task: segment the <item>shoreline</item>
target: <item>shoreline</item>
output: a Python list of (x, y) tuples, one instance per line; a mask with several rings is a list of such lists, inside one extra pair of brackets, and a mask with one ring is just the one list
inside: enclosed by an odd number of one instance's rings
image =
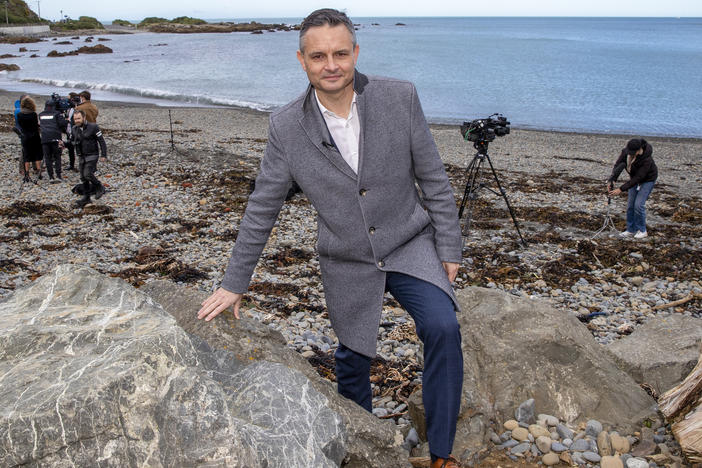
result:
[[(118, 108), (137, 107), (160, 109), (170, 108), (183, 109), (209, 109), (232, 110), (238, 112), (248, 112), (268, 116), (274, 110), (266, 111), (244, 106), (228, 105), (205, 105), (197, 103), (190, 103), (154, 98), (144, 98), (148, 102), (129, 101), (127, 95), (122, 99), (109, 99), (105, 100), (95, 99), (103, 107), (107, 108), (114, 107)], [(630, 133), (608, 133), (602, 132), (535, 128), (527, 126), (523, 127), (511, 125), (511, 131), (542, 133), (550, 133), (575, 136), (607, 137), (624, 139), (629, 138), (643, 137), (652, 141), (671, 141), (685, 143), (702, 143), (702, 137), (666, 135), (659, 134), (645, 135)], [(453, 129), (457, 131), (462, 123), (450, 123), (434, 121), (427, 119), (431, 128), (446, 130)], [(0, 88), (0, 96), (10, 99), (16, 99), (19, 95), (15, 92)], [(49, 98), (49, 94), (32, 94), (45, 100)], [(497, 141), (505, 137), (497, 137)], [(77, 93), (81, 90), (73, 90)]]

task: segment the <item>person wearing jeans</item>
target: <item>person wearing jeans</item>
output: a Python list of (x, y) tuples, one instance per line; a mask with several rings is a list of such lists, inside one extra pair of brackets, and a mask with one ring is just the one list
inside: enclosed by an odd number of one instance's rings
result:
[[(658, 175), (658, 170), (652, 156), (652, 147), (644, 138), (636, 138), (630, 140), (622, 151), (614, 166), (612, 173), (608, 181), (609, 196), (615, 196), (628, 191), (627, 221), (626, 230), (620, 233), (620, 237), (633, 237), (639, 239), (647, 237), (645, 204), (652, 190)], [(624, 169), (630, 174), (630, 180), (615, 189), (614, 184)]]

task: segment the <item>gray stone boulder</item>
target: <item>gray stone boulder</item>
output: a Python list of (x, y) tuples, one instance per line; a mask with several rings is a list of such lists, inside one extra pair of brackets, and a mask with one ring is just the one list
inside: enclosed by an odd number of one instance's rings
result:
[[(568, 312), (557, 310), (544, 302), (526, 299), (493, 289), (470, 287), (457, 292), (462, 311), (458, 315), (463, 340), (464, 366), (464, 380), (461, 412), (453, 452), (465, 461), (475, 457), (488, 440), (491, 424), (501, 423), (512, 418), (520, 404), (533, 397), (537, 412), (550, 414), (573, 424), (593, 419), (631, 433), (642, 419), (655, 415), (655, 402), (634, 380), (618, 367), (604, 347), (596, 342), (584, 325)], [(413, 422), (420, 425), (423, 411), (416, 411), (421, 397), (414, 395)]]
[(351, 401), (339, 395), (334, 384), (321, 377), (305, 358), (285, 345), (285, 340), (281, 334), (256, 320), (248, 318), (242, 312), (240, 321), (236, 319), (230, 311), (225, 311), (209, 323), (198, 319), (196, 314), (207, 294), (169, 281), (159, 280), (144, 285), (139, 289), (157, 302), (176, 319), (178, 325), (188, 332), (201, 338), (214, 348), (227, 350), (244, 362), (254, 362), (263, 361), (280, 363), (305, 375), (309, 381), (310, 387), (326, 397), (330, 408), (340, 417), (345, 427), (345, 442), (346, 456), (342, 465), (351, 468), (368, 468), (380, 466), (395, 467), (409, 466), (407, 451), (401, 447), (403, 436), (392, 421), (380, 420)]
[[(64, 264), (0, 303), (0, 466), (131, 466), (338, 467), (348, 455), (349, 440), (343, 417), (334, 411), (328, 397), (316, 390), (304, 373), (277, 362), (242, 360), (230, 351), (213, 348), (197, 336), (187, 333), (151, 298), (121, 280), (104, 276), (88, 268)], [(390, 466), (404, 466), (399, 460)]]
[(696, 364), (699, 356), (699, 347), (702, 340), (702, 321), (698, 318), (676, 315), (654, 317), (635, 329), (631, 335), (621, 338), (606, 347), (618, 358), (620, 365), (637, 383), (650, 385), (660, 395), (682, 381), (692, 370)]

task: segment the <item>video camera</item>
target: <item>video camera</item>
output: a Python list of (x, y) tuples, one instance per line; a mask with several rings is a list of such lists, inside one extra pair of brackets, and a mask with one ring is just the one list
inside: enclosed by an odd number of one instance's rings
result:
[(510, 122), (502, 114), (496, 113), (484, 119), (477, 119), (469, 122), (465, 122), (460, 126), (460, 131), (465, 140), (477, 143), (484, 143), (493, 141), (498, 136), (504, 136), (510, 133)]
[(54, 109), (65, 114), (72, 108), (74, 108), (81, 101), (72, 100), (68, 98), (62, 98), (58, 93), (54, 93), (51, 95), (51, 99), (54, 103)]

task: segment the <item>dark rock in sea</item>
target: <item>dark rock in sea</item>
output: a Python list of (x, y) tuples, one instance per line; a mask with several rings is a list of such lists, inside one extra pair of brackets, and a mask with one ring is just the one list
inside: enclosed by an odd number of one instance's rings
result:
[(19, 52), (27, 52), (27, 48), (23, 47), (20, 47), (19, 50)]
[(56, 45), (70, 45), (74, 44), (70, 41), (59, 41), (61, 42), (56, 42)]
[(101, 44), (93, 46), (84, 46), (77, 49), (77, 52), (81, 54), (94, 54), (109, 53), (113, 53), (113, 50), (110, 48)]
[(263, 34), (263, 31), (258, 30), (256, 31), (252, 31), (251, 34)]
[(11, 54), (2, 54), (4, 55), (0, 55), (0, 59), (14, 58), (21, 57)]
[(20, 67), (18, 65), (14, 64), (8, 64), (0, 63), (0, 71), (15, 71), (20, 70)]
[(36, 54), (35, 54), (33, 54), (29, 57), (32, 58), (36, 58), (40, 56)]
[(89, 38), (86, 38), (84, 42), (92, 42), (93, 39), (91, 37), (87, 37)]
[(78, 55), (78, 51), (59, 52), (55, 50), (51, 50), (47, 55), (47, 57), (61, 57)]
[(399, 26), (406, 26), (406, 24), (404, 23), (399, 23), (399, 22), (394, 25)]
[(70, 38), (73, 40), (77, 40), (81, 38), (79, 36), (75, 36)]
[(100, 42), (111, 41), (111, 39), (107, 38), (100, 37), (100, 38), (96, 39)]

